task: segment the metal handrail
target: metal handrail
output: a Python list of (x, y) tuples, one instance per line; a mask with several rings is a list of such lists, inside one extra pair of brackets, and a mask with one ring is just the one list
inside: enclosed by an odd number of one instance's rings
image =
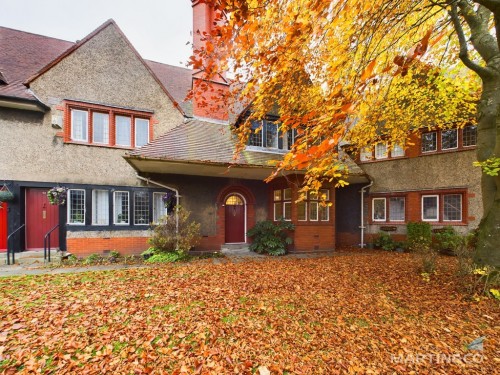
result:
[[(9, 235), (8, 234), (7, 241), (7, 265), (10, 265), (10, 257), (9, 242), (10, 238), (25, 226), (25, 224), (23, 224), (19, 227)], [(15, 264), (15, 252), (13, 248), (12, 251), (12, 264)]]
[(51, 233), (61, 225), (59, 224), (58, 224), (55, 226), (46, 233), (44, 237), (44, 261), (47, 260), (47, 244), (48, 246), (48, 262), (51, 262), (50, 254), (51, 246), (50, 244), (51, 240)]

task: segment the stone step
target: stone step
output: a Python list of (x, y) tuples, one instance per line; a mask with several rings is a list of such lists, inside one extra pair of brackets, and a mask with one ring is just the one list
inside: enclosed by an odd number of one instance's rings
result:
[[(29, 265), (42, 264), (46, 261), (44, 259), (44, 254), (43, 250), (37, 250), (33, 251), (26, 251), (18, 253), (15, 253), (15, 263), (19, 264)], [(60, 262), (61, 258), (65, 257), (69, 255), (69, 253), (55, 249), (51, 249), (50, 255), (51, 259), (51, 262)], [(7, 253), (3, 251), (0, 255), (0, 264), (7, 264)], [(13, 256), (10, 254), (11, 258)]]
[(228, 255), (242, 255), (250, 253), (249, 245), (245, 243), (241, 243), (243, 244), (223, 244), (221, 247), (221, 253)]

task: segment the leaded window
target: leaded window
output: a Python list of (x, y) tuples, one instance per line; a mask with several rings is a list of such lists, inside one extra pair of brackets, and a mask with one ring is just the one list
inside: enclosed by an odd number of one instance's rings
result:
[(68, 192), (68, 224), (83, 225), (85, 224), (85, 190), (81, 189), (70, 189)]
[(148, 225), (150, 220), (149, 219), (149, 193), (145, 191), (139, 192), (134, 192), (134, 225)]
[(463, 145), (464, 147), (475, 146), (477, 143), (477, 126), (468, 125), (470, 126), (465, 126), (463, 129)]
[(458, 133), (457, 129), (449, 129), (447, 130), (443, 130), (441, 133), (441, 149), (444, 150), (454, 149), (458, 147)]

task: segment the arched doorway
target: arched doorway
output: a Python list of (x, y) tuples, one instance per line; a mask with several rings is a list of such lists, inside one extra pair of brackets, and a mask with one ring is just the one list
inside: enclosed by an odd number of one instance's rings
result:
[(225, 243), (245, 243), (246, 223), (246, 203), (245, 199), (242, 195), (235, 193), (231, 193), (226, 197), (224, 202), (225, 208)]

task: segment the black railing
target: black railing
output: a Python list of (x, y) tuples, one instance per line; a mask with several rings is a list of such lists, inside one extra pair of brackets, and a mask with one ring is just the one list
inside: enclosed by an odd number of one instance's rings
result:
[(10, 239), (10, 238), (25, 226), (25, 224), (23, 224), (19, 227), (9, 235), (8, 234), (7, 241), (7, 265), (9, 265), (11, 264), (10, 259), (10, 254), (12, 254), (12, 264), (15, 264), (15, 249), (12, 248), (12, 251), (10, 251), (10, 245), (9, 247)]
[(44, 260), (50, 262), (51, 260), (51, 256), (50, 252), (51, 248), (51, 233), (59, 227), (59, 224), (57, 224), (57, 225), (47, 232), (44, 238)]

